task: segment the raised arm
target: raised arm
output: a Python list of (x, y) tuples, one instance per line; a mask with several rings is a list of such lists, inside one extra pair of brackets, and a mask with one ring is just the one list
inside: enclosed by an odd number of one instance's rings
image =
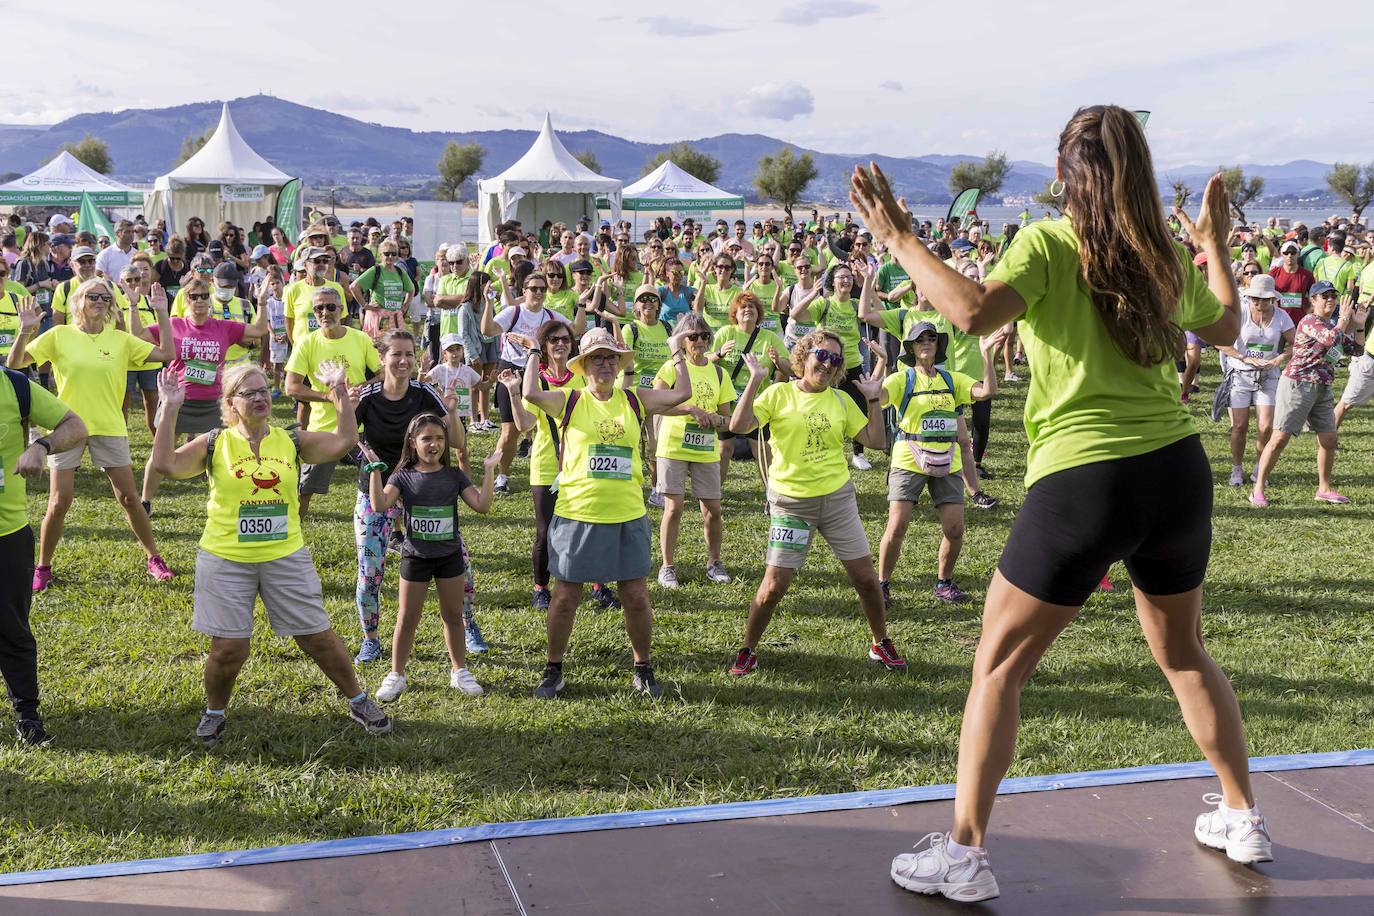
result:
[(790, 310), (789, 315), (793, 319), (805, 322), (810, 320), (810, 306), (823, 291), (824, 285), (818, 278), (813, 286), (802, 295)]
[(856, 386), (867, 398), (867, 425), (854, 437), (856, 441), (867, 447), (879, 450), (887, 449), (886, 432), (882, 404), (883, 390), (881, 377), (875, 374), (870, 374), (864, 376), (856, 382)]
[[(159, 344), (150, 352), (145, 361), (154, 362), (170, 362), (177, 357), (177, 349), (170, 320), (167, 297), (161, 284), (153, 283), (149, 297), (150, 304), (158, 321), (159, 333)], [(137, 308), (132, 308), (131, 314), (135, 320)]]
[(548, 415), (554, 417), (561, 417), (567, 397), (563, 391), (555, 389), (545, 390), (539, 385), (540, 355), (534, 348), (530, 348), (524, 373), (522, 395), (524, 399), (537, 406)]
[(1230, 253), (1225, 243), (1230, 216), (1230, 208), (1222, 178), (1218, 174), (1212, 176), (1204, 190), (1202, 205), (1197, 221), (1192, 220), (1178, 207), (1173, 211), (1194, 241), (1200, 244), (1210, 264), (1219, 265), (1218, 269), (1208, 271), (1208, 287), (1224, 307), (1223, 313), (1217, 321), (1205, 327), (1193, 329), (1195, 334), (1214, 346), (1233, 345), (1241, 329), (1240, 296), (1232, 272), (1219, 267), (1230, 263)]
[(33, 297), (25, 296), (16, 298), (16, 308), (20, 323), (20, 328), (6, 360), (6, 365), (13, 369), (23, 369), (32, 361), (27, 355), (27, 347), (37, 334), (42, 321), (42, 314)]
[(198, 436), (180, 447), (176, 447), (176, 420), (185, 398), (185, 391), (181, 386), (178, 374), (169, 367), (164, 367), (158, 375), (159, 399), (158, 417), (150, 461), (154, 470), (163, 476), (175, 479), (184, 479), (204, 473), (207, 453), (208, 434)]
[(484, 461), (484, 474), (481, 489), (471, 486), (464, 489), (460, 495), (466, 505), (474, 511), (483, 514), (489, 512), (492, 503), (494, 472), (499, 466), (501, 456), (500, 450), (496, 449), (491, 452)]
[(744, 389), (736, 403), (729, 422), (729, 429), (737, 435), (744, 435), (754, 430), (759, 425), (754, 410), (754, 402), (761, 384), (769, 372), (768, 368), (760, 362), (755, 354), (748, 353), (743, 356), (743, 361), (749, 372), (749, 377)]
[(997, 376), (994, 355), (999, 347), (1004, 343), (1007, 337), (1006, 329), (1002, 328), (993, 334), (979, 339), (979, 345), (983, 363), (983, 378), (971, 388), (971, 396), (978, 401), (987, 400), (993, 397), (997, 391)]
[(315, 369), (315, 378), (327, 387), (327, 399), (334, 405), (337, 415), (337, 426), (334, 432), (299, 432), (301, 462), (312, 464), (324, 464), (335, 461), (347, 454), (358, 441), (358, 433), (356, 415), (351, 400), (344, 367), (332, 361), (324, 361)]
[(534, 427), (538, 419), (525, 407), (522, 395), (523, 376), (512, 369), (507, 368), (502, 370), (496, 380), (500, 384), (505, 385), (511, 400), (512, 410), (517, 428), (522, 433)]
[(688, 400), (693, 392), (686, 361), (685, 330), (679, 330), (669, 337), (670, 358), (673, 362), (675, 374), (675, 382), (672, 388), (664, 389), (647, 389), (637, 393), (646, 412), (650, 414), (662, 414)]

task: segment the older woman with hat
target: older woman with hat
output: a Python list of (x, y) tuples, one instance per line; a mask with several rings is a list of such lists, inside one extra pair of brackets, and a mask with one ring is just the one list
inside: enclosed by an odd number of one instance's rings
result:
[(1335, 375), (1336, 363), (1343, 353), (1352, 352), (1363, 344), (1364, 328), (1370, 312), (1369, 305), (1355, 305), (1348, 296), (1341, 302), (1340, 315), (1333, 321), (1338, 299), (1336, 288), (1328, 281), (1319, 281), (1309, 289), (1313, 310), (1300, 321), (1294, 333), (1292, 354), (1278, 383), (1273, 433), (1258, 463), (1249, 502), (1262, 509), (1269, 505), (1265, 490), (1269, 476), (1290, 439), (1308, 426), (1318, 437), (1317, 469), (1318, 484), (1314, 500), (1346, 505), (1350, 500), (1334, 488), (1331, 479), (1338, 439), (1331, 388)]
[(764, 577), (750, 607), (743, 644), (735, 657), (729, 673), (738, 677), (751, 673), (757, 665), (756, 649), (775, 610), (807, 556), (814, 534), (824, 536), (857, 592), (872, 635), (868, 656), (890, 670), (904, 670), (906, 663), (887, 633), (882, 595), (845, 457), (845, 441), (854, 437), (879, 450), (886, 446), (881, 400), (882, 380), (874, 377), (859, 378), (854, 385), (867, 407), (866, 413), (849, 396), (831, 386), (844, 375), (845, 348), (837, 332), (820, 327), (803, 336), (790, 351), (795, 381), (775, 384), (758, 394), (771, 369), (751, 353), (743, 358), (751, 374), (731, 416), (730, 429), (741, 436), (764, 424), (770, 426), (772, 454), (768, 497), (771, 516)]
[(634, 658), (633, 687), (651, 697), (661, 694), (650, 660), (652, 613), (646, 579), (651, 567), (651, 537), (642, 490), (641, 428), (646, 418), (672, 410), (692, 396), (682, 333), (668, 340), (677, 375), (671, 390), (621, 388), (623, 373), (633, 365), (634, 352), (600, 327), (582, 335), (579, 355), (569, 362), (569, 370), (585, 379), (585, 388), (568, 390), (544, 389), (539, 385), (540, 353), (531, 347), (526, 362), (523, 398), (556, 423), (559, 437), (558, 497), (548, 534), (550, 572), (556, 580), (548, 613), (547, 663), (534, 697), (553, 700), (564, 688), (563, 661), (585, 582), (617, 581)]
[(980, 340), (983, 371), (981, 380), (941, 366), (945, 363), (950, 335), (940, 332), (932, 321), (924, 320), (911, 324), (904, 337), (906, 369), (887, 376), (883, 384), (883, 403), (896, 409), (898, 430), (888, 477), (888, 523), (880, 544), (878, 573), (885, 606), (892, 607), (890, 583), (915, 506), (923, 490), (927, 490), (940, 521), (942, 533), (934, 597), (955, 604), (969, 602), (969, 597), (953, 580), (954, 567), (961, 551), (964, 531), (964, 482), (961, 475), (962, 450), (959, 446), (958, 409), (995, 396), (997, 384), (993, 355), (1004, 337), (1002, 330)]
[(1243, 486), (1247, 480), (1243, 464), (1252, 407), (1256, 417), (1256, 441), (1257, 459), (1263, 454), (1272, 434), (1277, 393), (1282, 367), (1292, 358), (1295, 330), (1291, 317), (1278, 307), (1279, 297), (1272, 276), (1260, 274), (1251, 277), (1242, 294), (1246, 307), (1243, 311), (1241, 331), (1233, 346), (1219, 348), (1226, 359), (1226, 369), (1231, 375), (1229, 403), (1231, 419), (1230, 438), (1232, 466), (1229, 482), (1230, 486)]

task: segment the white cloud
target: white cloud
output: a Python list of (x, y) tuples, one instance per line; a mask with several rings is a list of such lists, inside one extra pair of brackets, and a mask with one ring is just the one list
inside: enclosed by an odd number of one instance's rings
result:
[(897, 92), (903, 91), (903, 84), (894, 80), (890, 80), (879, 84), (879, 88), (886, 90)]
[(811, 114), (814, 110), (814, 97), (809, 89), (795, 82), (778, 83), (772, 82), (752, 87), (738, 103), (740, 111), (747, 115), (789, 121), (799, 116)]
[(878, 7), (874, 4), (855, 0), (802, 0), (802, 2), (791, 4), (778, 15), (779, 21), (800, 26), (814, 25), (826, 19), (837, 18), (846, 18), (864, 15), (877, 11)]
[(691, 37), (717, 35), (737, 30), (731, 28), (718, 26), (709, 23), (672, 17), (653, 16), (640, 18), (639, 22), (647, 27), (651, 33), (669, 37)]

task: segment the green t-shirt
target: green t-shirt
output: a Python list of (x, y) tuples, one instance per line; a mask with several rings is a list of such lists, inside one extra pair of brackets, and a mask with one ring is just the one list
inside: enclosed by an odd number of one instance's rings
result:
[[(718, 353), (727, 342), (734, 341), (735, 348), (718, 362), (737, 390), (742, 390), (749, 380), (749, 371), (743, 360), (745, 346), (749, 343), (750, 333), (734, 325), (727, 325), (716, 332), (712, 344), (712, 350)], [(772, 331), (760, 327), (747, 351), (754, 354), (770, 371), (760, 383), (759, 394), (772, 384), (778, 370), (768, 354), (769, 348), (774, 349), (784, 362), (788, 359), (788, 351), (782, 339)]]
[[(296, 341), (285, 368), (289, 372), (302, 375), (316, 392), (324, 390), (314, 378), (320, 364), (326, 361), (340, 363), (345, 370), (348, 385), (357, 385), (367, 380), (369, 370), (374, 373), (380, 371), (380, 361), (376, 346), (368, 335), (356, 329), (343, 327), (343, 335), (338, 338), (328, 338), (323, 330), (315, 331)], [(337, 412), (331, 402), (312, 402), (308, 430), (314, 432), (334, 432), (337, 428)]]
[[(529, 486), (552, 486), (559, 474), (558, 454), (554, 444), (554, 436), (560, 434), (558, 428), (561, 417), (552, 417), (532, 402), (526, 400), (522, 402), (528, 411), (537, 418), (529, 462)], [(552, 384), (541, 378), (541, 386), (549, 390), (568, 390), (585, 387), (586, 379), (583, 375), (571, 374), (562, 385)]]
[[(1147, 368), (1126, 358), (1113, 342), (1080, 278), (1079, 241), (1068, 218), (1038, 222), (1023, 229), (988, 279), (1010, 285), (1027, 304), (1018, 324), (1029, 362), (1035, 368), (1025, 406), (1024, 421), (1029, 443), (1025, 484), (1028, 488), (1045, 475), (1090, 463), (1141, 455), (1161, 448), (1195, 433), (1191, 418), (1179, 398), (1177, 374), (1171, 359)], [(1184, 279), (1184, 288), (1173, 321), (1185, 330), (1208, 326), (1220, 318), (1224, 310), (1181, 245), (1175, 245)]]
[(773, 307), (773, 302), (780, 285), (776, 274), (771, 282), (765, 283), (757, 277), (750, 280), (744, 285), (744, 290), (753, 293), (760, 300), (760, 324), (763, 329), (771, 331), (779, 331), (779, 319)]
[[(465, 294), (470, 274), (460, 277), (453, 274), (447, 274), (439, 278), (436, 285), (435, 296), (460, 296)], [(445, 336), (459, 333), (458, 321), (461, 308), (465, 307), (461, 306), (439, 309), (440, 327), (440, 336)]]
[(20, 322), (18, 314), (18, 305), (15, 297), (7, 293), (0, 293), (0, 362), (4, 359), (12, 348), (20, 329)]
[(829, 329), (837, 334), (843, 343), (845, 366), (846, 371), (861, 365), (863, 357), (860, 347), (859, 324), (856, 299), (841, 300), (835, 297), (818, 297), (808, 306), (811, 319), (816, 327)]
[[(716, 429), (699, 427), (690, 416), (664, 414), (658, 432), (656, 457), (682, 460), (697, 463), (719, 462)], [(708, 361), (704, 366), (688, 362), (688, 373), (692, 386), (692, 394), (687, 403), (710, 413), (716, 413), (720, 405), (729, 404), (737, 397), (735, 389), (721, 367)], [(662, 381), (669, 387), (674, 386), (677, 376), (674, 362), (665, 362), (655, 375), (655, 381)]]
[(1302, 265), (1315, 274), (1316, 270), (1318, 264), (1327, 257), (1327, 253), (1320, 246), (1309, 244), (1301, 249), (1299, 257)]
[(397, 311), (401, 309), (407, 294), (413, 294), (416, 288), (407, 273), (399, 268), (393, 268), (390, 272), (378, 264), (362, 272), (356, 281), (362, 290), (369, 293), (371, 304), (379, 306), (387, 311)]
[(803, 392), (795, 382), (772, 385), (755, 399), (754, 411), (759, 424), (769, 426), (773, 456), (769, 484), (771, 490), (793, 498), (805, 498), (828, 495), (842, 488), (850, 479), (844, 442), (858, 434), (867, 425), (867, 418), (850, 397), (833, 387), (817, 392)]
[(1358, 285), (1360, 290), (1359, 301), (1362, 304), (1369, 304), (1374, 301), (1374, 261), (1364, 267), (1361, 271), (1358, 278)]
[[(961, 372), (947, 370), (953, 385), (952, 393), (939, 371), (930, 377), (915, 367), (892, 373), (884, 379), (883, 386), (889, 404), (895, 411), (901, 407), (909, 376), (912, 380), (912, 394), (905, 412), (897, 421), (902, 432), (918, 436), (921, 446), (935, 449), (947, 442), (952, 450), (951, 474), (958, 474), (962, 468), (961, 452), (957, 444), (957, 425), (959, 408), (974, 403), (971, 392), (977, 380)], [(923, 473), (905, 440), (899, 440), (893, 447), (891, 466), (915, 473)]]
[(90, 436), (128, 436), (122, 407), (129, 371), (146, 368), (145, 359), (154, 348), (152, 343), (117, 329), (110, 320), (98, 335), (84, 333), (76, 324), (55, 326), (42, 333), (27, 346), (26, 355), (36, 364), (52, 362), (59, 398), (84, 421)]
[(635, 361), (632, 371), (635, 387), (652, 388), (654, 377), (669, 357), (668, 328), (661, 320), (649, 325), (635, 319), (622, 326), (622, 336), (625, 343), (631, 346), (635, 354)]
[[(8, 536), (28, 525), (25, 479), (18, 474), (16, 468), (18, 459), (28, 445), (25, 437), (13, 384), (7, 378), (0, 378), (0, 537)], [(50, 429), (55, 427), (68, 412), (69, 407), (36, 382), (29, 385), (30, 397), (29, 421), (32, 426)], [(18, 575), (12, 570), (6, 575)]]
[(713, 332), (729, 323), (729, 307), (735, 296), (741, 292), (741, 288), (735, 284), (723, 289), (713, 285), (704, 287), (704, 295), (703, 316)]
[(545, 307), (564, 316), (571, 322), (575, 317), (576, 308), (579, 298), (577, 292), (570, 288), (551, 290), (546, 294)]
[[(875, 285), (878, 290), (884, 293), (889, 293), (908, 280), (909, 276), (903, 267), (895, 260), (889, 260), (879, 267), (875, 277)], [(888, 309), (900, 306), (908, 307), (914, 307), (916, 303), (915, 291), (909, 290), (896, 301), (884, 304)]]
[(1357, 268), (1354, 261), (1344, 259), (1339, 255), (1329, 255), (1318, 262), (1313, 272), (1318, 281), (1326, 281), (1332, 283), (1339, 295), (1344, 296), (1352, 291), (1357, 275)]

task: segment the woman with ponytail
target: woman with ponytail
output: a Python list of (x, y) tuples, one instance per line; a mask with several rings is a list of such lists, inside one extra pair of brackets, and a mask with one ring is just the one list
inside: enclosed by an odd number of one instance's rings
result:
[[(1139, 619), (1154, 656), (1182, 707), (1185, 723), (1222, 782), (1216, 808), (1198, 816), (1196, 840), (1247, 864), (1271, 859), (1269, 836), (1251, 790), (1243, 724), (1231, 685), (1205, 650), (1201, 637), (1202, 588), (1211, 546), (1212, 485), (1208, 460), (1179, 395), (1173, 366), (1187, 329), (1214, 345), (1230, 345), (1240, 328), (1239, 295), (1229, 271), (1215, 271), (1205, 280), (1167, 231), (1145, 133), (1132, 112), (1116, 106), (1095, 106), (1078, 110), (1060, 134), (1056, 184), (1064, 198), (1065, 218), (1028, 225), (981, 285), (940, 263), (910, 231), (911, 217), (877, 166), (855, 169), (851, 198), (875, 237), (884, 242), (936, 309), (967, 334), (988, 334), (1012, 320), (1018, 321), (1028, 358), (1035, 367), (1025, 407), (1028, 491), (989, 587), (962, 728), (953, 830), (929, 835), (927, 848), (895, 858), (890, 876), (904, 888), (971, 903), (999, 894), (983, 844), (997, 789), (1013, 758), (1022, 688), (1057, 635), (1070, 623), (1113, 562), (1123, 560), (1132, 578)], [(1214, 264), (1227, 261), (1228, 205), (1220, 175), (1209, 180), (1197, 223), (1174, 211)]]

